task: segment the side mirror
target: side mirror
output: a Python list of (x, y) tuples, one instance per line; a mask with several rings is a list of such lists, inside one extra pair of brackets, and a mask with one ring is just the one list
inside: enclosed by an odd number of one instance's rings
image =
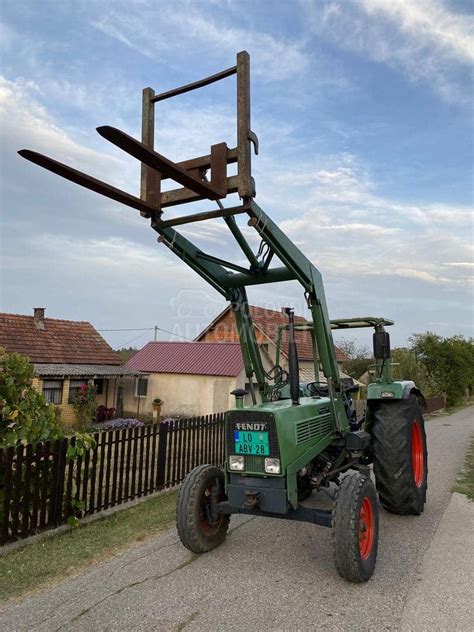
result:
[(373, 348), (374, 358), (380, 360), (385, 360), (390, 358), (390, 337), (388, 332), (375, 332), (373, 335)]

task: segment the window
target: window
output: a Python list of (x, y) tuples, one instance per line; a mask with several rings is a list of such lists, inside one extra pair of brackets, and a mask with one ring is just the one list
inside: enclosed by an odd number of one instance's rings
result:
[(47, 402), (54, 404), (61, 404), (62, 400), (62, 396), (63, 380), (43, 380), (43, 393), (45, 397)]
[(87, 380), (81, 379), (83, 380), (79, 380), (70, 380), (69, 392), (68, 403), (73, 404), (79, 395), (80, 394), (80, 390), (82, 386), (87, 384)]
[(94, 385), (96, 390), (96, 394), (98, 395), (102, 395), (104, 391), (104, 379), (100, 378), (94, 380)]
[(135, 384), (135, 396), (138, 397), (147, 397), (148, 378), (137, 378)]

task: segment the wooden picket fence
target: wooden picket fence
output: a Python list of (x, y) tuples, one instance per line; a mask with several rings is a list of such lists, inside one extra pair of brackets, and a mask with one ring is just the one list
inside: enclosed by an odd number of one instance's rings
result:
[(442, 395), (434, 397), (426, 398), (426, 404), (424, 412), (427, 414), (433, 413), (434, 412), (443, 410), (446, 406), (446, 397)]
[(222, 465), (224, 460), (224, 413), (202, 417), (176, 420), (141, 427), (100, 432), (94, 435), (96, 445), (85, 452), (85, 457), (67, 458), (68, 447), (76, 445), (74, 437), (0, 450), (0, 545), (65, 523), (73, 517), (80, 518), (179, 484), (194, 467), (203, 463)]

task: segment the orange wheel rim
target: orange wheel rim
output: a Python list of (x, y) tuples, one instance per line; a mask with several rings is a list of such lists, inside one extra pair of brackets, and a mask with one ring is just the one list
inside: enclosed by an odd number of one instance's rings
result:
[(372, 502), (369, 497), (365, 496), (360, 507), (359, 518), (359, 552), (362, 559), (365, 560), (369, 557), (372, 551), (375, 529), (374, 512)]
[(417, 487), (421, 487), (424, 480), (424, 450), (421, 427), (419, 422), (415, 420), (412, 425), (411, 436), (412, 466), (415, 483)]

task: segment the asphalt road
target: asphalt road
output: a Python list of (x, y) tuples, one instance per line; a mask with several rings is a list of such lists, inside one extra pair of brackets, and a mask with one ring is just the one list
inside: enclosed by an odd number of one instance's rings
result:
[[(182, 547), (174, 530), (104, 563), (92, 567), (78, 576), (17, 603), (6, 606), (0, 613), (0, 631), (10, 632), (28, 630), (54, 631), (65, 630), (205, 630), (209, 631), (342, 630), (445, 630), (432, 622), (425, 627), (414, 606), (413, 595), (422, 603), (419, 589), (427, 568), (424, 562), (433, 540), (440, 560), (452, 556), (448, 537), (436, 537), (437, 528), (452, 497), (450, 489), (461, 466), (473, 427), (473, 409), (466, 409), (451, 416), (432, 420), (427, 423), (429, 455), (429, 495), (424, 514), (419, 517), (395, 516), (381, 510), (381, 528), (378, 559), (375, 573), (367, 584), (355, 585), (343, 581), (335, 572), (330, 529), (288, 521), (239, 517), (231, 519), (231, 532), (223, 546), (204, 556), (194, 556)], [(442, 596), (449, 598), (449, 575)], [(469, 621), (457, 630), (471, 629)], [(428, 590), (434, 591), (438, 588), (427, 582)]]

